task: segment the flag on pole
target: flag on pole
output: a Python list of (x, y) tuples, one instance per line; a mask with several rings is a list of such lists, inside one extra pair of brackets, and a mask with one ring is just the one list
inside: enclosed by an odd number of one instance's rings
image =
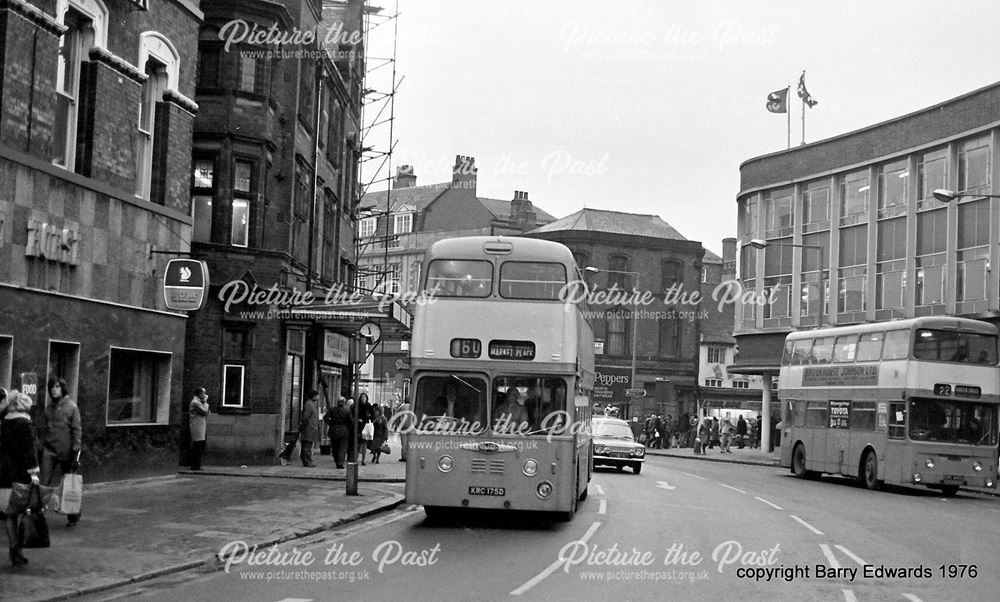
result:
[(788, 111), (787, 102), (788, 88), (787, 88), (770, 93), (767, 97), (766, 108), (769, 112), (776, 113), (785, 113)]
[(797, 90), (798, 97), (802, 99), (803, 102), (811, 108), (818, 104), (818, 101), (812, 98), (806, 87), (804, 78), (805, 76), (805, 71), (803, 71), (800, 77)]

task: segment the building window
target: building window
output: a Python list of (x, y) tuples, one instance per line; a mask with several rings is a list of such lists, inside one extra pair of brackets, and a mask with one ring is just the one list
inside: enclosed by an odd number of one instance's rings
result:
[(961, 203), (958, 207), (958, 228), (957, 301), (963, 301), (985, 299), (988, 276), (990, 229), (991, 220), (989, 199), (980, 199), (975, 201)]
[(709, 272), (708, 267), (702, 267), (701, 272), (700, 281), (702, 284), (709, 283)]
[(759, 207), (756, 196), (742, 200), (740, 207), (739, 224), (739, 228), (742, 238), (749, 239), (756, 238), (758, 234)]
[(111, 347), (110, 356), (108, 390), (107, 424), (167, 424), (169, 412), (171, 354)]
[(936, 203), (932, 193), (934, 189), (947, 188), (947, 182), (948, 172), (947, 165), (948, 151), (946, 147), (938, 150), (922, 154), (918, 166), (918, 189), (920, 193), (920, 199), (924, 200), (929, 199)]
[(746, 380), (733, 380), (731, 384), (732, 388), (743, 389), (749, 389), (749, 382)]
[(865, 294), (867, 274), (867, 259), (868, 229), (867, 224), (840, 229), (840, 236), (838, 290), (838, 311), (843, 312), (864, 311), (866, 306)]
[(311, 206), (311, 175), (301, 165), (297, 164), (295, 170), (295, 193), (292, 216), (292, 242), (291, 247), (293, 257), (305, 263), (306, 259), (307, 232), (306, 227)]
[(243, 407), (244, 403), (244, 379), (245, 367), (242, 365), (226, 364), (223, 367), (223, 390), (222, 407)]
[(878, 218), (893, 217), (905, 213), (908, 194), (910, 177), (908, 165), (908, 161), (905, 159), (880, 166), (878, 172), (879, 183), (878, 198)]
[(828, 311), (828, 298), (829, 274), (826, 267), (827, 253), (830, 235), (829, 231), (823, 231), (802, 236), (801, 264), (802, 268), (799, 317), (816, 316), (816, 325), (822, 321), (818, 318)]
[(680, 355), (681, 343), (680, 321), (675, 318), (667, 318), (659, 320), (659, 340), (658, 342), (659, 354), (664, 357), (675, 357)]
[(631, 276), (622, 272), (630, 272), (630, 257), (619, 255), (613, 255), (609, 257), (609, 267), (607, 277), (608, 288), (615, 284), (620, 289), (628, 290), (632, 289)]
[(768, 192), (765, 205), (766, 238), (790, 235), (793, 222), (793, 196), (792, 189), (785, 189), (781, 190)]
[(959, 150), (959, 187), (962, 192), (988, 194), (990, 190), (990, 181), (991, 163), (990, 136), (986, 135), (962, 143)]
[(806, 186), (802, 196), (802, 215), (803, 231), (829, 228), (830, 196), (829, 180), (811, 183)]
[(769, 302), (763, 308), (765, 319), (772, 318), (786, 318), (790, 316), (792, 259), (795, 247), (791, 246), (793, 240), (789, 239), (769, 241), (769, 245), (764, 249), (765, 257), (765, 273), (764, 285), (768, 292)]
[(412, 230), (413, 213), (394, 214), (394, 223), (393, 234), (403, 234), (410, 233)]
[(207, 47), (203, 45), (199, 47), (198, 70), (198, 87), (209, 88), (215, 88), (219, 87), (219, 78), (221, 55), (221, 49), (217, 47)]
[(947, 210), (943, 208), (935, 210), (917, 213), (917, 236), (916, 279), (916, 306), (923, 306), (943, 303), (945, 275), (945, 256), (947, 233)]
[(255, 164), (244, 160), (235, 160), (233, 174), (233, 196), (231, 218), (231, 242), (233, 246), (247, 247), (249, 243), (250, 208), (253, 197)]
[(843, 175), (840, 182), (841, 203), (840, 224), (852, 224), (867, 221), (868, 202), (870, 189), (868, 169)]
[(661, 276), (662, 290), (666, 291), (675, 285), (683, 285), (683, 266), (680, 262), (672, 260), (663, 260), (661, 263)]
[(401, 263), (391, 263), (388, 265), (387, 278), (388, 285), (384, 290), (393, 295), (397, 295), (400, 293), (401, 283)]
[(725, 363), (726, 352), (726, 348), (722, 346), (709, 345), (707, 349), (707, 362), (713, 364), (720, 364)]
[(880, 220), (877, 225), (876, 258), (876, 290), (875, 305), (876, 309), (891, 309), (903, 307), (903, 290), (905, 286), (906, 230), (906, 217), (898, 217), (893, 219)]
[(193, 162), (192, 194), (193, 226), (193, 241), (200, 242), (211, 242), (213, 200), (215, 191), (214, 182), (215, 163), (214, 158), (195, 158)]
[(359, 238), (368, 238), (374, 236), (378, 219), (374, 217), (367, 217), (369, 218), (364, 218), (359, 221)]
[(625, 317), (627, 310), (620, 308), (616, 308), (608, 311), (612, 315), (607, 320), (607, 353), (610, 355), (625, 355), (627, 344), (627, 320)]
[(723, 381), (720, 379), (705, 379), (705, 387), (713, 387), (717, 388), (723, 386)]
[(251, 93), (263, 96), (266, 93), (269, 80), (268, 63), (265, 59), (248, 56), (242, 53), (239, 58), (239, 76), (238, 89), (243, 92)]
[(66, 10), (57, 18), (67, 29), (60, 38), (57, 61), (55, 111), (53, 127), (52, 160), (53, 164), (89, 176), (89, 155), (93, 140), (92, 107), (88, 107), (88, 100), (92, 95), (96, 83), (89, 68), (89, 50), (96, 46), (105, 48), (107, 35), (108, 11), (99, 0), (74, 0), (59, 4)]

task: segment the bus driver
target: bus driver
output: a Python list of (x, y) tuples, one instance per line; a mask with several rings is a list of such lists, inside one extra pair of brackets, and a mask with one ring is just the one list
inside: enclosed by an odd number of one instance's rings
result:
[(516, 386), (510, 386), (506, 393), (506, 400), (495, 408), (494, 417), (494, 429), (498, 431), (516, 432), (527, 428), (529, 421), (529, 416), (519, 391)]

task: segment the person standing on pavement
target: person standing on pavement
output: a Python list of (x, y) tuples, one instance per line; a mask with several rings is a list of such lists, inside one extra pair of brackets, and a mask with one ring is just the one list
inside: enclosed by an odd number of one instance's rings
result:
[(710, 434), (709, 441), (709, 449), (713, 449), (715, 445), (719, 442), (719, 437), (720, 429), (719, 422), (717, 417), (712, 417), (709, 421)]
[(386, 419), (384, 416), (382, 406), (376, 405), (373, 409), (373, 413), (374, 417), (373, 421), (374, 431), (373, 438), (370, 443), (370, 450), (372, 453), (372, 460), (374, 464), (378, 464), (382, 453), (382, 445), (388, 440), (388, 428)]
[(352, 421), (350, 413), (346, 406), (346, 397), (340, 396), (336, 406), (328, 411), (324, 418), (328, 426), (328, 435), (330, 439), (331, 454), (338, 469), (344, 468), (345, 460)]
[(359, 393), (357, 400), (357, 412), (358, 422), (357, 439), (356, 443), (358, 452), (360, 456), (362, 465), (366, 465), (366, 454), (369, 441), (363, 440), (362, 435), (363, 430), (366, 423), (371, 421), (373, 417), (373, 411), (367, 393)]
[(701, 441), (695, 441), (694, 448), (695, 453), (699, 453), (702, 455), (707, 455), (707, 447), (711, 437), (711, 428), (709, 425), (709, 420), (706, 416), (697, 428), (697, 439)]
[[(50, 401), (44, 410), (45, 423), (40, 478), (43, 485), (55, 487), (58, 483), (56, 469), (59, 469), (58, 479), (64, 474), (78, 472), (80, 465), (80, 455), (82, 447), (82, 424), (80, 412), (76, 404), (69, 396), (67, 383), (63, 378), (53, 377), (48, 380), (48, 390)], [(67, 515), (69, 528), (75, 526), (80, 518), (80, 513)]]
[(189, 466), (191, 470), (202, 470), (201, 465), (206, 445), (207, 416), (210, 412), (208, 404), (208, 396), (205, 388), (198, 388), (195, 393), (189, 405), (189, 425), (191, 442)]
[(762, 422), (762, 416), (758, 415), (754, 422), (753, 434), (752, 438), (753, 442), (753, 447), (759, 450), (760, 445)]
[(314, 390), (310, 390), (307, 394), (300, 419), (299, 436), (301, 448), (300, 453), (301, 462), (304, 467), (316, 467), (312, 455), (314, 442), (319, 441), (319, 420), (318, 405), (319, 393)]
[[(40, 483), (36, 450), (37, 446), (34, 429), (29, 414), (33, 402), (30, 397), (12, 389), (8, 397), (6, 409), (0, 423), (0, 489), (6, 489), (4, 499), (9, 499), (13, 483), (36, 484)], [(18, 537), (18, 528), (19, 513), (10, 512), (7, 506), (0, 509), (9, 543), (9, 556), (12, 566), (16, 568), (29, 562), (21, 552)]]
[(743, 450), (744, 447), (744, 443), (747, 433), (748, 426), (742, 414), (741, 414), (738, 419), (736, 427), (736, 434), (738, 442), (738, 447)]
[(720, 445), (720, 453), (732, 453), (729, 448), (733, 427), (730, 416), (730, 412), (726, 412), (723, 420), (720, 425), (721, 440)]

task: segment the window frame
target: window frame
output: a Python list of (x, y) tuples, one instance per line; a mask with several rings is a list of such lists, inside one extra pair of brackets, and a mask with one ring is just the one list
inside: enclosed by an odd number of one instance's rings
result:
[[(151, 349), (138, 348), (110, 345), (108, 349), (108, 375), (105, 398), (105, 427), (110, 428), (145, 426), (160, 426), (169, 424), (170, 404), (170, 393), (172, 385), (173, 367), (173, 352)], [(137, 422), (111, 421), (112, 363), (115, 351), (152, 356), (161, 356), (159, 361), (165, 362), (165, 367), (161, 372), (158, 368), (154, 387), (156, 391), (157, 399), (152, 401), (153, 406), (150, 410), (151, 421)]]

